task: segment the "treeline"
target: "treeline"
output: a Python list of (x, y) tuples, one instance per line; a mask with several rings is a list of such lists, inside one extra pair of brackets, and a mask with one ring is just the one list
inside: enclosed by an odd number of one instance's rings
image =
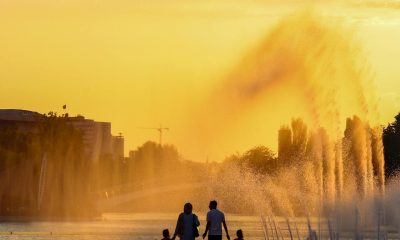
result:
[(15, 123), (2, 126), (0, 134), (0, 215), (68, 218), (83, 217), (91, 217), (94, 213), (94, 209), (91, 204), (89, 188), (88, 171), (90, 163), (85, 160), (81, 133), (68, 124), (65, 116), (57, 116), (54, 112), (44, 115), (23, 129)]
[(277, 171), (278, 165), (278, 159), (273, 151), (267, 147), (263, 146), (257, 146), (241, 154), (237, 153), (226, 158), (224, 162), (229, 164), (230, 163), (236, 164), (241, 167), (253, 171), (254, 173), (265, 174), (272, 174)]
[[(305, 123), (300, 119), (294, 119), (291, 124), (291, 126), (282, 126), (278, 133), (278, 152), (277, 156), (270, 148), (263, 146), (257, 146), (249, 150), (243, 154), (235, 154), (226, 158), (224, 162), (233, 162), (237, 163), (241, 166), (245, 166), (256, 172), (272, 174), (280, 168), (280, 167), (291, 166), (303, 158), (304, 158), (307, 151), (307, 142), (311, 139), (308, 139), (308, 129)], [(380, 128), (383, 129), (381, 138), (382, 138), (384, 154), (384, 171), (386, 179), (397, 175), (400, 170), (400, 113), (399, 113), (393, 122)], [(346, 143), (351, 136), (350, 128), (352, 127), (348, 121), (348, 127), (344, 137), (345, 145), (344, 150), (348, 153), (352, 151), (346, 148), (352, 147)], [(373, 136), (370, 141), (376, 141)], [(376, 128), (370, 130), (377, 132)], [(374, 166), (375, 170), (380, 166)]]
[[(92, 177), (93, 190), (96, 189), (103, 194), (107, 191), (130, 191), (140, 188), (147, 187), (156, 187), (160, 185), (165, 185), (175, 181), (191, 176), (187, 179), (195, 181), (196, 177), (193, 173), (201, 169), (203, 164), (183, 159), (179, 154), (177, 148), (173, 145), (166, 144), (162, 145), (152, 141), (147, 141), (136, 149), (130, 152), (129, 156), (121, 159), (116, 159), (112, 156), (101, 156), (99, 163), (95, 164)], [(108, 195), (113, 193), (107, 192)]]
[(116, 159), (111, 155), (105, 155), (100, 157), (98, 164), (96, 164), (92, 181), (94, 184), (96, 191), (104, 195), (117, 194), (121, 191), (131, 191), (152, 185), (159, 184), (161, 179), (170, 179), (175, 178), (174, 170), (178, 171), (181, 167), (181, 160), (177, 150), (173, 145), (165, 145), (161, 146), (154, 142), (148, 141), (133, 151), (131, 151), (129, 157), (120, 159)]
[(190, 161), (184, 159), (180, 156), (176, 147), (175, 146), (166, 144), (161, 146), (160, 144), (150, 141), (148, 141), (135, 150), (130, 152), (130, 156), (126, 161), (126, 167), (125, 182), (135, 184), (140, 184), (143, 186), (153, 186), (167, 185), (171, 183), (175, 183), (186, 182), (186, 183), (195, 182), (199, 177), (199, 173), (202, 169), (203, 164)]
[[(125, 212), (129, 211), (152, 212), (156, 211), (161, 212), (180, 211), (184, 202), (190, 201), (196, 204), (201, 198), (202, 191), (196, 188), (196, 184), (203, 183), (207, 177), (205, 164), (191, 161), (183, 159), (179, 154), (175, 146), (167, 144), (161, 145), (155, 142), (149, 141), (130, 152), (129, 156), (122, 160), (106, 161), (100, 162), (100, 171), (101, 173), (97, 179), (104, 183), (97, 191), (97, 197), (101, 199), (111, 199), (115, 196), (119, 196), (136, 192), (145, 194), (141, 197), (116, 206), (108, 211), (120, 211)], [(159, 195), (146, 195), (146, 190), (153, 191), (160, 191)]]

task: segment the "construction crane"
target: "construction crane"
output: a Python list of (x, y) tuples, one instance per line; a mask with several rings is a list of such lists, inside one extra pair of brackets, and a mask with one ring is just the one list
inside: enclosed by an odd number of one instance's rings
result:
[(159, 133), (159, 143), (161, 147), (162, 145), (162, 137), (163, 133), (165, 130), (169, 130), (169, 128), (165, 127), (163, 127), (160, 123), (160, 127), (156, 128), (151, 128), (145, 127), (139, 128), (142, 129), (157, 130)]

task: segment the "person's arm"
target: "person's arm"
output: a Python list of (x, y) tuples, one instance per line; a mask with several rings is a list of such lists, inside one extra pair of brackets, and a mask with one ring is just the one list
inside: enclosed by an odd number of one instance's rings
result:
[(208, 220), (207, 222), (205, 231), (202, 236), (203, 238), (204, 239), (207, 235), (210, 225), (210, 223)]
[(223, 220), (223, 224), (226, 234), (228, 240), (230, 240), (230, 238), (227, 227), (225, 220)]
[(181, 220), (182, 214), (180, 214), (178, 218), (176, 226), (173, 237), (171, 238), (174, 240), (178, 234), (179, 232), (179, 230), (181, 226)]

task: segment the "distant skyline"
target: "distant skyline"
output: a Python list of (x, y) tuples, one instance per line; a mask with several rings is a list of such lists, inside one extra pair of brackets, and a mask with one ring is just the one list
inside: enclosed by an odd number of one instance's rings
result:
[[(147, 1), (59, 1), (43, 0), (39, 2), (24, 0), (6, 0), (0, 3), (0, 108), (24, 109), (44, 113), (51, 111), (62, 113), (67, 112), (72, 116), (80, 114), (87, 118), (112, 122), (112, 134), (117, 135), (120, 131), (125, 137), (126, 154), (148, 140), (158, 142), (158, 132), (138, 129), (142, 127), (157, 127), (161, 124), (171, 129), (163, 135), (163, 143), (175, 144), (184, 158), (199, 161), (211, 160), (220, 161), (223, 157), (238, 151), (242, 152), (255, 145), (264, 145), (276, 148), (277, 132), (261, 129), (262, 134), (255, 136), (256, 127), (247, 129), (241, 125), (241, 131), (232, 133), (231, 138), (214, 139), (213, 135), (207, 135), (211, 143), (201, 139), (196, 141), (198, 131), (201, 127), (201, 119), (193, 123), (193, 114), (208, 107), (201, 104), (207, 102), (211, 94), (233, 71), (243, 57), (263, 39), (279, 20), (305, 6), (297, 1), (231, 1), (221, 1), (217, 3), (212, 1), (190, 2), (174, 0), (166, 2), (153, 0)], [(400, 109), (400, 68), (398, 64), (400, 57), (400, 9), (394, 1), (360, 7), (316, 1), (316, 5), (307, 5), (320, 14), (344, 23), (354, 28), (371, 68), (380, 111), (380, 124), (389, 123)], [(228, 124), (245, 123), (245, 119), (227, 119)], [(259, 119), (258, 124), (268, 124), (268, 119)], [(221, 129), (220, 136), (227, 136), (226, 129)], [(68, 109), (61, 108), (65, 103)]]

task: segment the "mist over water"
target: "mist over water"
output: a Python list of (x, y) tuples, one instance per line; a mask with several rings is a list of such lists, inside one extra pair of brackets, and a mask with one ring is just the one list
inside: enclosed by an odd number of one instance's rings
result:
[[(319, 16), (310, 9), (285, 17), (266, 37), (256, 48), (251, 51), (212, 95), (206, 113), (213, 118), (205, 118), (206, 134), (215, 137), (214, 142), (235, 141), (228, 138), (230, 134), (243, 140), (270, 139), (278, 136), (277, 147), (278, 155), (272, 172), (260, 174), (252, 169), (247, 169), (233, 161), (227, 161), (221, 166), (210, 185), (218, 199), (229, 205), (228, 209), (232, 211), (251, 211), (255, 213), (294, 217), (303, 216), (349, 217), (352, 227), (361, 217), (365, 226), (376, 226), (377, 212), (392, 211), (385, 208), (385, 198), (394, 191), (385, 194), (385, 180), (382, 135), (373, 84), (373, 75), (358, 43), (354, 29), (338, 21)], [(260, 122), (268, 126), (255, 132), (251, 125)], [(252, 131), (253, 136), (249, 136), (245, 131)], [(284, 125), (291, 121), (291, 125)]]

